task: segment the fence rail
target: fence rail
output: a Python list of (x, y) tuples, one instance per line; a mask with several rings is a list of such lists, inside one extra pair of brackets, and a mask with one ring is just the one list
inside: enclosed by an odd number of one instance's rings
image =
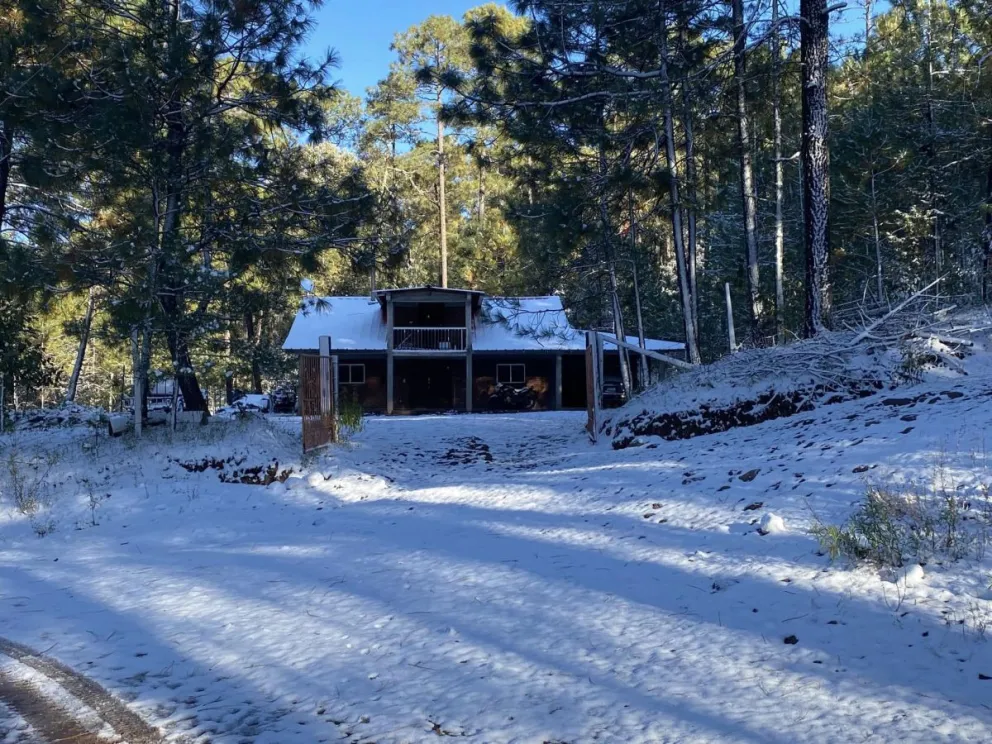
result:
[(393, 351), (466, 351), (466, 327), (404, 327), (393, 329)]

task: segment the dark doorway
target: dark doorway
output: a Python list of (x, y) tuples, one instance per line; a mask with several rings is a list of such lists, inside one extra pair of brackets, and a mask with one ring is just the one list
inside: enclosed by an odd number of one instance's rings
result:
[(580, 409), (586, 407), (586, 377), (585, 354), (568, 354), (562, 356), (562, 407), (568, 409)]
[(396, 391), (395, 409), (399, 411), (417, 412), (434, 411), (465, 410), (465, 359), (449, 357), (424, 359), (400, 358), (394, 359), (394, 371)]

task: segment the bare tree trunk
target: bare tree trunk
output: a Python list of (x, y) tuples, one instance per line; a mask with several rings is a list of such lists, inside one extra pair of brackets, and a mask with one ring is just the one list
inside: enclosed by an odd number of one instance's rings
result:
[(884, 287), (883, 264), (882, 252), (877, 207), (876, 176), (873, 162), (870, 177), (872, 208), (873, 233), (876, 265), (876, 289), (877, 301), (881, 303), (885, 296)]
[(487, 191), (486, 190), (486, 172), (485, 165), (480, 162), (479, 169), (478, 202), (477, 209), (478, 218), (480, 223), (484, 223), (485, 217)]
[(441, 119), (440, 110), (441, 101), (440, 94), (438, 94), (437, 133), (438, 173), (439, 234), (441, 263), (440, 270), (440, 282), (442, 288), (446, 288), (448, 284), (448, 264), (447, 241), (445, 176), (446, 170), (444, 144), (444, 125)]
[(143, 402), (145, 398), (146, 369), (143, 360), (142, 346), (139, 329), (136, 327), (132, 329), (131, 338), (132, 366), (132, 406), (134, 421), (134, 429), (136, 436), (141, 437), (145, 415)]
[[(992, 271), (992, 148), (989, 153), (990, 161), (988, 165), (987, 176), (985, 206), (986, 210), (985, 217), (985, 226), (983, 235), (982, 298), (987, 304), (990, 300), (992, 292), (990, 271)], [(992, 119), (988, 123), (990, 135), (992, 141)]]
[(0, 123), (0, 233), (1, 235), (6, 215), (7, 193), (10, 181), (10, 173), (12, 169), (13, 133), (11, 126), (5, 121)]
[(66, 402), (71, 402), (75, 400), (79, 379), (84, 362), (90, 334), (95, 307), (95, 288), (91, 287), (89, 291), (86, 311), (81, 331), (79, 344), (74, 365), (68, 385), (66, 395)]
[(697, 267), (697, 195), (697, 176), (695, 160), (695, 147), (692, 116), (691, 97), (689, 91), (688, 79), (683, 79), (681, 87), (682, 93), (682, 120), (685, 137), (685, 198), (684, 215), (686, 223), (687, 257), (689, 276), (689, 288), (691, 299), (692, 321), (698, 338), (698, 314)]
[[(616, 338), (621, 341), (626, 340), (615, 267), (614, 250), (611, 241), (614, 230), (611, 223), (607, 198), (605, 190), (600, 193), (599, 201), (601, 228), (603, 236), (603, 258), (606, 263), (608, 272), (612, 323)], [(630, 399), (633, 393), (629, 365), (629, 356), (624, 348), (617, 345), (622, 384), (626, 398)], [(604, 190), (607, 176), (607, 166), (605, 150), (601, 144), (598, 155), (599, 175)], [(601, 126), (605, 127), (605, 122), (601, 122)]]
[(730, 283), (726, 282), (724, 286), (725, 290), (725, 298), (727, 322), (728, 344), (730, 352), (734, 354), (738, 350), (735, 331)]
[(926, 83), (925, 116), (927, 124), (927, 143), (925, 147), (928, 159), (927, 175), (929, 208), (931, 216), (931, 247), (933, 255), (935, 278), (942, 274), (942, 238), (936, 169), (937, 149), (937, 133), (934, 106), (934, 59), (932, 35), (932, 0), (926, 0), (922, 25), (924, 38), (924, 55), (926, 62)]
[(779, 342), (784, 341), (785, 325), (784, 269), (784, 166), (782, 148), (781, 83), (781, 36), (778, 28), (779, 10), (779, 0), (772, 0), (772, 21), (773, 25), (772, 40), (773, 138), (773, 154), (775, 169), (775, 281), (776, 303), (776, 322), (775, 335)]
[(250, 356), (250, 364), (252, 380), (252, 392), (256, 394), (262, 394), (262, 386), (261, 371), (258, 356), (258, 347), (260, 338), (261, 322), (257, 323), (254, 314), (250, 311), (246, 311), (244, 315), (245, 335), (251, 349)]
[(690, 363), (699, 364), (701, 360), (695, 327), (693, 323), (692, 298), (689, 282), (689, 273), (681, 223), (681, 205), (678, 178), (677, 156), (675, 142), (673, 105), (671, 83), (668, 70), (668, 33), (666, 0), (659, 0), (658, 27), (658, 40), (660, 56), (659, 65), (659, 79), (663, 119), (666, 161), (670, 173), (669, 184), (669, 195), (675, 256), (686, 341), (687, 355)]
[(806, 249), (806, 283), (805, 334), (810, 338), (825, 329), (824, 318), (830, 310), (830, 289), (828, 273), (829, 245), (829, 211), (830, 185), (829, 181), (828, 118), (826, 91), (828, 62), (828, 12), (826, 0), (801, 0), (802, 116), (802, 144), (804, 233)]
[(763, 313), (763, 307), (760, 292), (757, 227), (757, 198), (754, 182), (750, 126), (747, 113), (746, 84), (746, 30), (744, 21), (743, 0), (731, 0), (734, 41), (734, 73), (736, 92), (736, 112), (738, 120), (738, 145), (740, 162), (742, 207), (744, 222), (748, 290), (752, 340), (756, 341), (759, 336)]

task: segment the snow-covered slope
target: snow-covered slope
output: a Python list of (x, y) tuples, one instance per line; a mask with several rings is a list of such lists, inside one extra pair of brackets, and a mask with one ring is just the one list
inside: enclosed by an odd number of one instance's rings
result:
[[(117, 693), (177, 742), (432, 742), (440, 736), (468, 737), (477, 742), (987, 742), (992, 731), (989, 561), (929, 564), (908, 580), (830, 563), (806, 531), (815, 518), (838, 523), (864, 494), (866, 482), (942, 479), (979, 504), (990, 474), (985, 433), (992, 424), (992, 378), (979, 374), (924, 384), (724, 433), (616, 451), (587, 443), (580, 414), (530, 414), (371, 419), (355, 441), (303, 462), (297, 454), (296, 419), (213, 424), (178, 445), (156, 430), (147, 442), (99, 439), (81, 430), (33, 431), (1, 439), (0, 460), (59, 450), (47, 465), (52, 505), (34, 520), (56, 519), (56, 532), (38, 539), (29, 519), (0, 504), (0, 635), (47, 651)], [(289, 478), (266, 487), (221, 482), (233, 468), (267, 467), (274, 459)]]

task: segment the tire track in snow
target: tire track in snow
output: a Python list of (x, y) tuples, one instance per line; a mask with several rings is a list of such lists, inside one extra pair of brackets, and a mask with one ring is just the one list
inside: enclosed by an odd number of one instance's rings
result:
[[(0, 637), (0, 652), (40, 673), (93, 710), (103, 722), (110, 726), (126, 744), (161, 744), (161, 735), (100, 685), (51, 657), (36, 652), (28, 646)], [(0, 699), (14, 709), (50, 742), (70, 741), (76, 744), (106, 744), (106, 740), (99, 737), (57, 706), (30, 683), (23, 680), (18, 680), (0, 670)]]

